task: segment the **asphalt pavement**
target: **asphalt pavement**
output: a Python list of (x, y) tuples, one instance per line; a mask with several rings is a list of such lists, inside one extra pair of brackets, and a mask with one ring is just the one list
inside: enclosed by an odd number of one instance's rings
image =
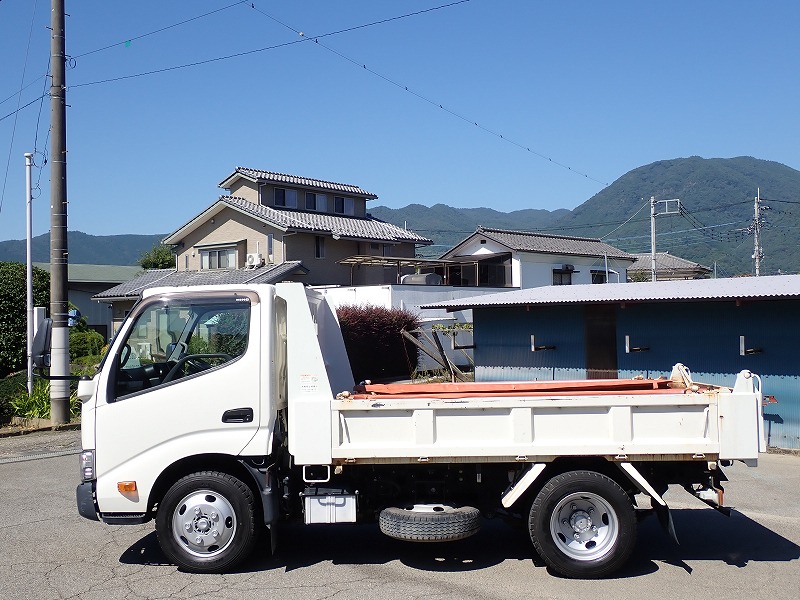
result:
[(481, 531), (471, 538), (447, 544), (411, 544), (385, 538), (374, 524), (320, 526), (286, 525), (279, 530), (277, 555), (261, 551), (234, 573), (223, 575), (191, 575), (167, 563), (159, 549), (152, 523), (130, 526), (110, 526), (86, 520), (77, 515), (74, 492), (78, 477), (79, 431), (46, 431), (0, 439), (0, 559), (5, 578), (0, 587), (0, 600), (125, 600), (212, 597), (232, 600), (322, 598), (403, 600), (432, 596), (440, 600), (535, 598), (566, 600), (587, 596), (632, 600), (656, 596), (661, 600), (683, 600), (691, 595), (756, 600), (795, 600), (800, 588), (800, 507), (800, 455), (763, 454), (756, 469), (738, 463), (727, 469), (726, 502), (736, 508), (728, 519), (677, 487), (666, 492), (681, 545), (675, 546), (653, 518), (640, 522), (637, 549), (629, 564), (609, 579), (596, 581), (565, 580), (549, 572), (535, 556), (524, 527), (513, 527), (500, 519), (486, 520)]

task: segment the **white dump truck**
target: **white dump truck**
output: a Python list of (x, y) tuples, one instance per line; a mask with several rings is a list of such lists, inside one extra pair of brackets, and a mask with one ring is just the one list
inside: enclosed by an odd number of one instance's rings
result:
[[(675, 536), (664, 495), (669, 484), (678, 484), (709, 504), (723, 511), (722, 468), (737, 459), (754, 467), (764, 446), (761, 385), (758, 376), (743, 370), (731, 388), (694, 383), (685, 367), (677, 364), (670, 379), (473, 383), (355, 385), (337, 320), (323, 297), (297, 283), (150, 289), (123, 323), (95, 377), (79, 382), (82, 417), (81, 481), (77, 488), (78, 511), (83, 517), (111, 524), (138, 524), (154, 519), (160, 545), (170, 561), (192, 572), (224, 572), (249, 556), (260, 534), (269, 534), (281, 522), (295, 518), (310, 525), (376, 520), (384, 534), (402, 540), (425, 542), (459, 540), (477, 532), (485, 516), (504, 514), (525, 519), (535, 551), (552, 569), (568, 577), (603, 577), (624, 565), (636, 542), (637, 510), (653, 511)], [(48, 358), (41, 342), (35, 344), (34, 361), (43, 366)], [(640, 509), (636, 497), (650, 497), (651, 508)]]

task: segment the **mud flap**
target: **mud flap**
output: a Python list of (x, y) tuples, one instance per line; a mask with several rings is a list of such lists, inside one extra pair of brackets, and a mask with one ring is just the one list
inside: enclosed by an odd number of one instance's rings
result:
[(656, 513), (660, 524), (675, 542), (676, 544), (680, 545), (674, 526), (671, 514), (668, 506), (666, 502), (647, 481), (631, 463), (624, 462), (620, 463), (615, 463), (640, 490), (651, 498), (651, 505)]
[(666, 503), (662, 505), (653, 498), (651, 496), (651, 504), (657, 516), (659, 522), (672, 539), (677, 545), (680, 545), (676, 532), (670, 510)]

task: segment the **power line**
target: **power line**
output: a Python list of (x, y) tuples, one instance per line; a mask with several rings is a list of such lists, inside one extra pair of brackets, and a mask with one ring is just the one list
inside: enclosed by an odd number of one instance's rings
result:
[(644, 208), (650, 204), (649, 200), (643, 204), (632, 216), (613, 230), (604, 236), (599, 239), (604, 239), (621, 228), (628, 223), (641, 212)]
[(325, 38), (438, 10), (466, 3), (472, 0), (459, 0), (450, 3), (385, 19), (313, 36), (306, 36), (303, 32), (256, 8), (253, 2), (251, 8), (296, 33), (301, 39), (256, 49), (189, 63), (139, 73), (83, 83), (74, 84), (69, 88), (75, 88), (108, 83), (163, 73), (181, 69), (203, 65), (285, 47), (302, 42), (311, 41), (329, 51), (404, 91), (409, 93), (439, 109), (502, 140), (580, 176), (605, 186), (609, 184), (534, 150), (529, 147), (456, 112), (433, 100), (382, 74), (322, 43), (318, 40)]
[[(121, 45), (129, 44), (133, 41), (145, 38), (197, 20), (242, 4), (246, 3), (246, 0), (242, 0), (232, 4), (167, 26), (153, 31), (149, 32), (109, 45), (82, 53), (73, 57), (70, 57), (73, 61), (79, 58), (114, 48)], [(0, 105), (15, 97), (19, 92), (15, 92), (14, 94), (0, 101)], [(24, 90), (38, 82), (42, 78), (38, 78), (21, 89), (20, 92)]]
[(2, 211), (4, 200), (14, 143), (17, 124), (17, 117), (20, 110), (20, 106), (22, 95), (22, 88), (24, 84), (25, 76), (27, 69), (28, 62), (35, 18), (38, 1), (35, 0), (31, 17), (31, 22), (29, 30), (29, 35), (20, 84), (20, 90), (18, 94), (17, 110), (13, 113), (15, 117), (12, 129), (11, 138), (3, 182), (2, 191), (0, 191), (0, 214)]
[[(575, 174), (605, 186), (609, 185), (608, 183), (588, 175), (537, 151), (494, 130), (480, 124), (476, 121), (446, 107), (442, 104), (419, 93), (379, 72), (369, 68), (366, 64), (356, 60), (326, 45), (319, 42), (320, 38), (365, 27), (359, 26), (327, 34), (306, 37), (303, 32), (281, 21), (275, 17), (257, 8), (251, 3), (253, 9), (297, 34), (308, 39), (313, 39), (317, 45), (390, 84), (447, 113), (483, 131), (538, 157), (548, 161)], [(461, 4), (470, 0), (460, 0), (458, 1), (402, 16), (388, 19), (374, 23), (375, 24), (387, 22), (408, 16), (412, 16)]]
[[(461, 0), (453, 3), (415, 12), (352, 27), (315, 36), (312, 38), (308, 37), (255, 49), (212, 58), (139, 73), (83, 83), (73, 84), (70, 88), (82, 87), (107, 83), (146, 76), (222, 61), (281, 48), (301, 43), (313, 41), (326, 37), (337, 35), (358, 29), (369, 27), (390, 21), (409, 17), (469, 1), (471, 0)], [(297, 34), (303, 34), (294, 30)], [(255, 8), (253, 3), (250, 7)], [(240, 2), (232, 6), (241, 4)]]
[(218, 9), (175, 23), (147, 33), (143, 34), (112, 44), (71, 57), (76, 59), (107, 50), (123, 45), (128, 45), (132, 42), (153, 35), (160, 33), (179, 26), (187, 24), (194, 21), (231, 8), (246, 3), (246, 0), (242, 0)]

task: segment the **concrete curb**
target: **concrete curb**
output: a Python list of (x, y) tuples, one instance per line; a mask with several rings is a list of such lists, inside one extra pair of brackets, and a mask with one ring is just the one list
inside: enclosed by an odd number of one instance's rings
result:
[(49, 420), (36, 420), (41, 422), (46, 421), (47, 425), (41, 423), (37, 425), (10, 425), (0, 428), (0, 438), (6, 438), (16, 436), (26, 435), (32, 433), (54, 431), (63, 431), (76, 430), (80, 428), (81, 422), (74, 422), (58, 425), (50, 425)]

